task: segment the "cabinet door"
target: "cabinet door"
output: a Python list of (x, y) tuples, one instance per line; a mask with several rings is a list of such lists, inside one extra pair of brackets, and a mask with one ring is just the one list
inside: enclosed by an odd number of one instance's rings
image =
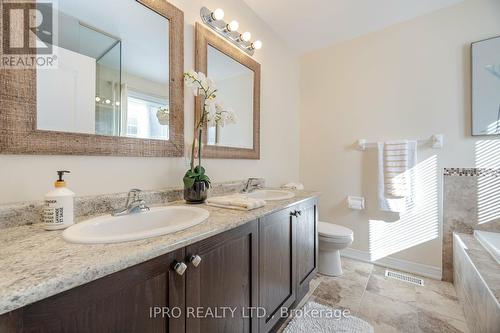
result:
[[(186, 248), (186, 263), (188, 267), (186, 274), (186, 331), (190, 333), (227, 332), (258, 332), (257, 318), (250, 318), (250, 307), (257, 307), (258, 297), (258, 234), (257, 221), (253, 221), (235, 229), (199, 242)], [(201, 260), (197, 266), (190, 262), (190, 258), (198, 256)]]
[(292, 218), (290, 209), (286, 209), (267, 216), (260, 219), (259, 228), (259, 294), (260, 306), (266, 310), (266, 317), (260, 319), (260, 332), (267, 332), (271, 330), (281, 318), (280, 311), (282, 307), (288, 308), (295, 301), (296, 295), (295, 252), (293, 248), (295, 233), (294, 228), (295, 222)]
[(315, 275), (317, 271), (318, 240), (317, 231), (317, 202), (315, 201), (309, 201), (297, 207), (296, 226), (296, 261), (297, 283), (297, 300), (301, 300), (306, 295), (309, 290), (309, 282)]
[(67, 291), (18, 310), (24, 332), (46, 332), (50, 333), (65, 332), (93, 333), (104, 332), (115, 332), (119, 333), (130, 332), (184, 332), (184, 318), (170, 319), (164, 316), (151, 316), (152, 307), (178, 307), (183, 310), (184, 278), (172, 271), (172, 265), (175, 260), (183, 260), (185, 251), (179, 250), (107, 276), (85, 285)]

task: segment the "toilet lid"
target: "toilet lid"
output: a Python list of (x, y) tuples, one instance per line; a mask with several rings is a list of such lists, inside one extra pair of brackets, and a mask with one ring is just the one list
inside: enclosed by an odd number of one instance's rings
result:
[(353, 235), (353, 231), (350, 229), (339, 225), (323, 222), (319, 221), (321, 222), (318, 222), (318, 232), (322, 237), (331, 238), (351, 238)]

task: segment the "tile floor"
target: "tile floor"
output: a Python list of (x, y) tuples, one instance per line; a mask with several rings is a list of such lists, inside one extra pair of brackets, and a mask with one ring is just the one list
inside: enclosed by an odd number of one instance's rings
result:
[(419, 286), (384, 277), (385, 268), (366, 263), (343, 258), (344, 275), (334, 278), (318, 274), (316, 278), (311, 281), (311, 290), (301, 303), (304, 304), (309, 300), (338, 309), (349, 309), (352, 315), (358, 316), (371, 324), (374, 328), (376, 333), (390, 333), (394, 332), (409, 333), (442, 333), (469, 332), (466, 325), (462, 308), (458, 300), (454, 287), (451, 283), (424, 278), (425, 286)]

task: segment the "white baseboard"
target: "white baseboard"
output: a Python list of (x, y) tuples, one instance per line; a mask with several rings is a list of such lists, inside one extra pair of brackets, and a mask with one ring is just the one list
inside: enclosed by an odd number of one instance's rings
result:
[(377, 265), (423, 276), (439, 280), (441, 280), (442, 276), (442, 269), (439, 267), (431, 266), (412, 262), (400, 259), (389, 257), (383, 258), (376, 261), (370, 261), (370, 256), (369, 252), (348, 248), (341, 251), (341, 255), (345, 257), (369, 263), (372, 263)]

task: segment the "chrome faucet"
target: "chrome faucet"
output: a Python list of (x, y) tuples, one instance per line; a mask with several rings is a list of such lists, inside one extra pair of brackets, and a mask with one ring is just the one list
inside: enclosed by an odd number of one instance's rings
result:
[(261, 187), (261, 185), (259, 184), (254, 184), (254, 180), (255, 181), (261, 180), (258, 178), (249, 178), (247, 181), (245, 186), (242, 191), (244, 193), (249, 193)]
[(127, 199), (126, 203), (124, 208), (119, 209), (115, 210), (112, 214), (114, 216), (119, 216), (137, 213), (151, 210), (145, 203), (141, 196), (142, 191), (138, 189), (133, 189), (128, 192)]

